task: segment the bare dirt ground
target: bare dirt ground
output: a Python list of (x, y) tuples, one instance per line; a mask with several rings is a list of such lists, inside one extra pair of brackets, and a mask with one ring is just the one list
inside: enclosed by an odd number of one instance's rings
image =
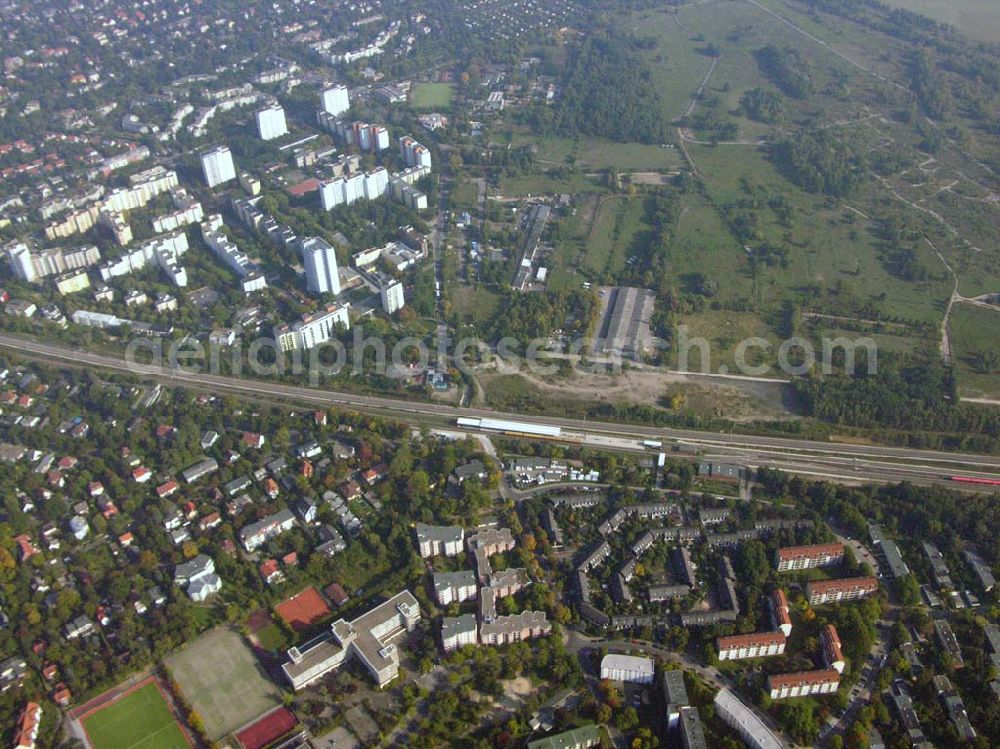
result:
[[(614, 403), (632, 403), (642, 405), (659, 405), (665, 397), (680, 396), (679, 410), (686, 409), (739, 421), (790, 419), (798, 418), (795, 401), (789, 385), (770, 382), (755, 382), (751, 380), (721, 380), (660, 371), (642, 370), (626, 370), (619, 374), (583, 374), (575, 371), (566, 376), (544, 377), (522, 370), (503, 369), (500, 374), (519, 374), (530, 384), (543, 393), (551, 393), (565, 399)], [(480, 375), (480, 380), (488, 391), (491, 381), (496, 375), (492, 374)]]

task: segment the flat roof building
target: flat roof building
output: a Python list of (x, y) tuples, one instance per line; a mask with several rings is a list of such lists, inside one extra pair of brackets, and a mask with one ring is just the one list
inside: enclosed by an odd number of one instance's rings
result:
[(600, 733), (597, 726), (591, 725), (574, 729), (555, 735), (529, 742), (528, 749), (589, 749), (600, 744)]
[(742, 740), (752, 749), (784, 749), (782, 743), (758, 715), (747, 706), (733, 693), (729, 689), (723, 688), (715, 695), (714, 704), (717, 715), (731, 728), (738, 733)]
[(419, 604), (411, 592), (405, 590), (349, 622), (341, 619), (331, 624), (331, 631), (299, 648), (291, 648), (288, 652), (289, 659), (281, 668), (295, 691), (302, 689), (341, 665), (348, 656), (356, 657), (367, 669), (378, 686), (383, 687), (398, 675), (399, 656), (393, 640), (399, 635), (413, 630), (420, 618)]
[(680, 722), (680, 734), (683, 749), (708, 749), (703, 728), (697, 708), (690, 706), (680, 708), (679, 724)]
[(664, 693), (664, 702), (667, 707), (668, 721), (668, 729), (675, 727), (680, 716), (680, 709), (691, 704), (685, 687), (683, 671), (675, 669), (664, 671), (663, 689)]
[(466, 645), (475, 645), (478, 641), (478, 624), (475, 616), (471, 614), (465, 614), (458, 617), (444, 617), (442, 620), (441, 633), (442, 647), (445, 653), (449, 653)]
[(428, 558), (439, 555), (448, 556), (455, 556), (463, 552), (464, 530), (459, 526), (435, 526), (417, 523), (415, 529), (417, 544), (422, 558)]
[(989, 566), (976, 551), (966, 548), (962, 553), (963, 556), (975, 575), (983, 591), (989, 593), (995, 586), (996, 580)]
[(476, 577), (474, 572), (469, 570), (452, 572), (434, 572), (433, 577), (433, 586), (437, 603), (442, 606), (446, 606), (452, 603), (461, 603), (475, 599), (477, 594)]
[(652, 658), (615, 654), (608, 654), (602, 659), (600, 667), (600, 678), (632, 683), (649, 684), (653, 682), (655, 670)]
[(933, 624), (937, 638), (942, 648), (952, 659), (956, 668), (964, 666), (964, 660), (956, 637), (949, 623), (945, 620), (935, 619)]

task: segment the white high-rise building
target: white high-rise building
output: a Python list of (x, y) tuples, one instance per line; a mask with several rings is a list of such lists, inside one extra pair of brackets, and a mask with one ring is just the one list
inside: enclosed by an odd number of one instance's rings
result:
[(278, 138), (288, 133), (284, 110), (280, 105), (275, 104), (265, 109), (261, 110), (257, 113), (257, 123), (259, 135), (262, 140), (270, 140)]
[(365, 183), (365, 177), (364, 173), (359, 172), (345, 179), (343, 184), (344, 202), (349, 205), (364, 197), (365, 197), (364, 187)]
[(371, 127), (371, 136), (373, 151), (380, 152), (388, 149), (390, 145), (389, 133), (385, 127), (376, 125)]
[(382, 285), (380, 289), (381, 300), (383, 308), (386, 313), (391, 315), (403, 308), (405, 304), (403, 285), (396, 279)]
[(232, 155), (228, 147), (220, 146), (201, 154), (201, 161), (204, 177), (207, 185), (211, 188), (224, 184), (236, 178), (236, 174)]
[(7, 246), (6, 250), (12, 269), (17, 277), (22, 280), (30, 282), (34, 281), (37, 277), (31, 251), (26, 244), (18, 241)]
[(350, 328), (348, 307), (335, 303), (319, 311), (303, 315), (300, 321), (275, 327), (273, 333), (281, 351), (302, 350), (309, 350), (332, 339), (341, 327), (344, 331)]
[(319, 190), (322, 209), (328, 211), (344, 202), (344, 186), (345, 179), (341, 177), (336, 179), (320, 183)]
[(364, 197), (369, 200), (374, 200), (383, 197), (387, 191), (389, 186), (389, 175), (387, 171), (384, 167), (379, 167), (373, 171), (365, 174), (363, 183)]
[(342, 85), (338, 85), (323, 91), (321, 97), (323, 110), (329, 113), (335, 117), (340, 117), (350, 110), (350, 105), (349, 93), (347, 87)]
[(335, 295), (339, 294), (341, 289), (335, 249), (320, 237), (310, 237), (302, 241), (302, 250), (307, 282), (307, 289), (314, 293), (330, 293)]

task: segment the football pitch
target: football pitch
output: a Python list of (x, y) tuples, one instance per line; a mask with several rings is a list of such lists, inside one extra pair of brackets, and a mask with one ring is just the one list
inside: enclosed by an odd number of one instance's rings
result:
[(189, 749), (189, 743), (155, 682), (150, 682), (127, 694), (84, 718), (82, 722), (93, 749)]
[(264, 674), (255, 657), (237, 631), (224, 627), (219, 627), (189, 643), (166, 659), (165, 663), (186, 699), (202, 718), (210, 738), (218, 740), (248, 723), (281, 703), (281, 691)]

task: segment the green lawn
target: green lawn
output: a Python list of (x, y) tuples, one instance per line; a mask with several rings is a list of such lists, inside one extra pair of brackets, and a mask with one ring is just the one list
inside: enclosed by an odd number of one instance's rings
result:
[(446, 110), (450, 108), (454, 93), (452, 85), (448, 83), (425, 83), (414, 84), (411, 93), (411, 103), (414, 108), (433, 110)]
[(269, 651), (276, 652), (287, 649), (289, 644), (286, 636), (278, 624), (274, 623), (259, 631), (256, 635), (261, 647)]
[(450, 289), (451, 317), (459, 324), (471, 324), (477, 326), (483, 325), (493, 320), (499, 305), (500, 297), (497, 292), (483, 287), (478, 288), (463, 285)]
[(513, 146), (518, 147), (531, 144), (537, 147), (537, 159), (545, 165), (574, 165), (579, 169), (596, 171), (613, 167), (622, 172), (670, 171), (678, 168), (683, 164), (678, 149), (635, 143), (621, 143), (599, 138), (582, 137), (574, 139), (551, 136), (539, 137), (528, 132), (514, 131), (507, 134)]
[(610, 279), (623, 270), (637, 238), (637, 234), (647, 227), (643, 221), (644, 207), (642, 198), (612, 197), (601, 202), (597, 215), (586, 241), (586, 253), (583, 266), (598, 279), (606, 274)]
[(1000, 361), (1000, 312), (965, 304), (957, 304), (953, 309), (950, 321), (950, 336), (961, 394), (969, 396), (1000, 396), (1000, 372), (997, 365), (991, 365), (988, 358), (995, 357)]
[(988, 42), (1000, 42), (1000, 5), (994, 0), (888, 0), (889, 5), (906, 9), (919, 13), (940, 22), (955, 26), (959, 31), (977, 40)]
[(94, 749), (187, 749), (189, 743), (174, 717), (157, 684), (151, 682), (84, 719), (83, 724)]

